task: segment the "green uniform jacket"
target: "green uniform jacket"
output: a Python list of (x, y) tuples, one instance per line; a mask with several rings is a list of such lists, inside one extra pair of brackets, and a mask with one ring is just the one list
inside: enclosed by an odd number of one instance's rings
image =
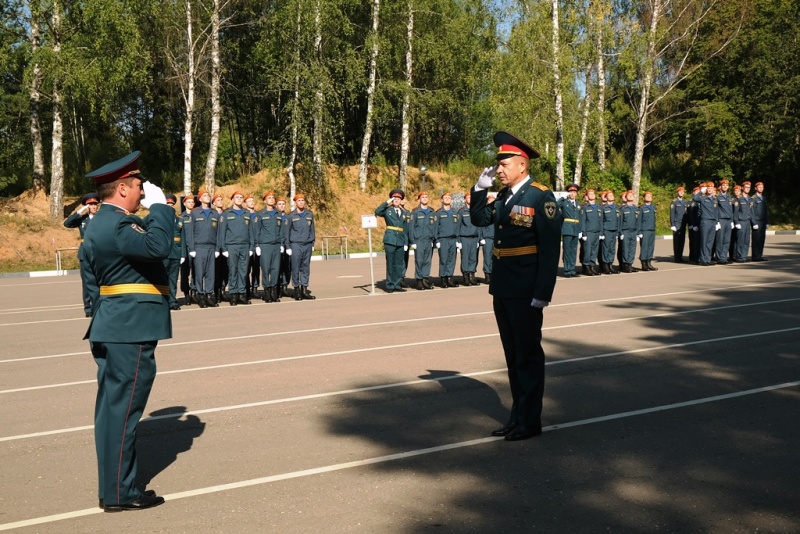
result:
[(409, 244), (408, 231), (408, 224), (404, 210), (400, 207), (400, 216), (395, 212), (395, 208), (389, 204), (384, 202), (375, 209), (375, 215), (384, 218), (386, 223), (387, 228), (383, 239), (383, 243), (398, 246), (404, 246)]
[[(502, 298), (523, 298), (551, 302), (556, 280), (561, 242), (562, 215), (558, 209), (554, 195), (547, 187), (529, 179), (506, 204), (509, 188), (504, 188), (498, 193), (497, 200), (491, 204), (487, 204), (487, 190), (471, 192), (472, 203), (470, 209), (473, 223), (477, 226), (495, 225), (495, 254), (489, 291), (492, 295)], [(535, 254), (512, 255), (496, 257), (498, 252), (502, 253), (503, 249), (516, 249), (535, 245), (538, 250)], [(532, 220), (528, 221), (529, 213), (533, 209)], [(515, 207), (523, 213), (515, 213)]]
[[(87, 258), (100, 288), (99, 302), (95, 304), (92, 320), (84, 338), (94, 342), (131, 343), (160, 340), (172, 337), (172, 329), (168, 298), (169, 293), (168, 276), (162, 261), (168, 257), (173, 247), (175, 231), (175, 213), (172, 207), (165, 204), (154, 204), (146, 221), (117, 206), (103, 203), (86, 231), (84, 245)], [(118, 286), (112, 294), (104, 294), (104, 288)], [(147, 292), (147, 288), (156, 286), (160, 293)]]

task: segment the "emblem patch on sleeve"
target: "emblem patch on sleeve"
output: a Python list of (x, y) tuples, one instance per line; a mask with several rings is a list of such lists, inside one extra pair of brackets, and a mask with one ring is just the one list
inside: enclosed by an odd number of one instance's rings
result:
[(544, 206), (544, 210), (546, 215), (549, 219), (553, 219), (557, 212), (556, 202), (545, 202)]
[(131, 226), (132, 229), (137, 232), (141, 234), (145, 234), (146, 232), (145, 230), (141, 228), (138, 224), (134, 223), (132, 223)]

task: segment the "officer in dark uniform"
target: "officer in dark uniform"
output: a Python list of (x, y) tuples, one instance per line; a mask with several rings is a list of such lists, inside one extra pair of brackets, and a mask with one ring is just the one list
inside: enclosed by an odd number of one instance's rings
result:
[(460, 247), (458, 240), (459, 223), (460, 215), (451, 208), (452, 196), (449, 192), (445, 192), (441, 197), (442, 205), (436, 213), (437, 217), (437, 227), (436, 234), (437, 238), (436, 245), (439, 255), (439, 272), (441, 283), (441, 287), (457, 287), (458, 283), (453, 280), (453, 275), (455, 267), (457, 252)]
[(711, 258), (715, 236), (720, 227), (718, 218), (719, 214), (715, 192), (715, 188), (713, 182), (705, 183), (705, 194), (703, 194), (703, 189), (701, 186), (701, 194), (698, 198), (700, 229), (700, 244), (698, 260), (699, 264), (705, 266), (711, 265)]
[[(183, 218), (175, 213), (175, 218), (173, 242), (173, 247), (168, 258), (164, 261), (164, 265), (167, 270), (169, 281), (169, 301), (170, 309), (176, 311), (181, 309), (176, 297), (178, 279), (181, 263), (185, 262), (185, 245), (182, 239), (183, 229)], [(177, 202), (177, 197), (169, 193), (166, 197), (166, 204), (173, 208)]]
[(404, 253), (408, 248), (408, 226), (401, 207), (401, 201), (406, 197), (401, 189), (395, 189), (390, 192), (390, 198), (375, 209), (375, 215), (384, 218), (386, 225), (386, 230), (383, 237), (386, 265), (386, 278), (385, 285), (387, 293), (407, 291), (401, 285), (404, 269)]
[(760, 262), (766, 260), (763, 256), (763, 250), (765, 245), (766, 231), (769, 226), (769, 210), (766, 200), (763, 195), (764, 185), (762, 182), (757, 182), (755, 186), (756, 194), (751, 198), (752, 216), (752, 261)]
[(701, 188), (698, 186), (692, 190), (692, 199), (689, 204), (687, 212), (687, 220), (689, 239), (689, 259), (691, 263), (695, 264), (699, 262), (699, 255), (700, 241), (699, 226), (700, 222), (699, 217), (699, 201)]
[(194, 266), (192, 259), (188, 254), (187, 239), (187, 229), (186, 225), (189, 220), (189, 214), (194, 209), (195, 203), (194, 196), (190, 193), (183, 198), (184, 211), (180, 214), (182, 221), (182, 245), (185, 251), (180, 267), (180, 282), (181, 290), (184, 295), (184, 305), (190, 305), (197, 297), (194, 285), (195, 281)]
[(283, 242), (284, 235), (283, 230), (283, 214), (276, 210), (276, 197), (273, 191), (269, 191), (264, 196), (265, 205), (264, 209), (256, 213), (254, 220), (254, 231), (255, 251), (260, 263), (260, 269), (264, 291), (264, 301), (268, 303), (275, 302), (280, 302), (279, 283), (279, 276), (281, 256), (284, 251)]
[(603, 215), (601, 207), (595, 204), (595, 193), (594, 189), (588, 189), (586, 193), (587, 202), (582, 206), (580, 221), (581, 219), (580, 230), (584, 244), (583, 254), (581, 259), (583, 267), (583, 275), (592, 276), (600, 274), (596, 267), (596, 260), (598, 255), (600, 239), (602, 228)]
[(621, 272), (626, 273), (633, 273), (639, 270), (632, 266), (635, 259), (636, 251), (637, 237), (640, 233), (639, 224), (639, 210), (634, 204), (634, 196), (633, 192), (629, 190), (623, 194), (623, 199), (625, 203), (620, 209), (620, 231), (619, 238), (620, 242), (619, 246), (621, 253)]
[(604, 198), (606, 202), (602, 209), (603, 214), (601, 255), (602, 257), (602, 270), (603, 274), (617, 274), (620, 272), (612, 265), (615, 259), (617, 243), (620, 229), (620, 216), (619, 209), (616, 205), (613, 191), (607, 191)]
[(458, 211), (460, 221), (458, 242), (461, 244), (461, 269), (463, 277), (464, 286), (477, 285), (481, 284), (475, 277), (478, 262), (479, 232), (479, 228), (472, 224), (469, 208), (471, 198), (469, 192), (465, 197), (465, 206)]
[[(743, 186), (738, 185), (734, 187), (733, 216), (735, 239), (735, 244), (732, 261), (739, 263), (744, 263), (748, 261), (748, 251), (750, 246), (751, 232), (751, 211), (750, 198), (743, 194)], [(745, 182), (749, 191), (749, 182)]]
[(581, 207), (576, 200), (577, 194), (579, 187), (575, 184), (570, 184), (567, 188), (568, 196), (560, 199), (558, 203), (560, 212), (563, 216), (563, 220), (561, 232), (563, 243), (563, 276), (567, 278), (580, 276), (575, 271), (578, 245), (581, 235), (580, 229)]
[(657, 271), (658, 269), (652, 265), (652, 260), (654, 256), (655, 235), (656, 223), (656, 207), (652, 203), (652, 193), (648, 191), (643, 194), (644, 203), (639, 207), (638, 214), (638, 218), (640, 246), (640, 259), (643, 271)]
[(198, 304), (202, 308), (208, 306), (217, 307), (218, 303), (214, 295), (215, 269), (215, 259), (220, 256), (217, 244), (220, 215), (211, 205), (211, 196), (206, 190), (201, 190), (198, 195), (200, 206), (192, 211), (184, 222), (184, 228), (186, 232), (186, 245), (195, 266), (195, 287)]
[(685, 188), (681, 186), (677, 188), (677, 198), (670, 203), (670, 228), (673, 234), (673, 247), (674, 261), (677, 263), (683, 263), (683, 253), (685, 244), (687, 220), (688, 218), (687, 205), (684, 200)]
[(717, 203), (720, 228), (716, 235), (716, 257), (718, 263), (724, 265), (729, 263), (728, 260), (732, 230), (734, 229), (733, 214), (731, 200), (727, 193), (729, 188), (729, 180), (723, 179), (720, 183), (720, 190), (716, 197)]
[(416, 290), (435, 289), (429, 278), (431, 269), (434, 245), (436, 241), (436, 232), (438, 225), (438, 218), (435, 211), (429, 205), (429, 195), (425, 190), (418, 194), (419, 205), (411, 212), (409, 224), (409, 247), (414, 250)]
[(98, 298), (98, 291), (97, 283), (94, 279), (93, 275), (86, 259), (83, 245), (84, 237), (87, 226), (97, 212), (99, 207), (99, 196), (95, 193), (88, 193), (82, 197), (81, 201), (82, 207), (76, 212), (70, 215), (63, 223), (66, 228), (78, 228), (81, 242), (78, 249), (79, 271), (81, 277), (82, 287), (82, 297), (84, 305), (85, 317), (92, 317), (92, 305)]
[[(479, 226), (495, 225), (496, 236), (492, 279), (489, 288), (507, 365), (512, 401), (510, 416), (506, 424), (491, 433), (510, 441), (527, 439), (541, 434), (541, 416), (544, 386), (545, 356), (541, 345), (543, 310), (551, 301), (558, 269), (562, 220), (553, 193), (545, 186), (532, 181), (529, 174), (529, 160), (538, 157), (538, 153), (523, 141), (506, 132), (497, 132), (493, 142), (499, 147), (496, 166), (484, 170), (471, 194), (471, 211), (473, 223)], [(494, 203), (487, 203), (487, 189), (492, 186), (496, 174), (503, 186)]]
[[(85, 175), (94, 181), (103, 204), (85, 235), (86, 256), (99, 286), (99, 297), (86, 335), (98, 368), (98, 388), (95, 410), (95, 437), (98, 461), (100, 503), (106, 512), (145, 509), (162, 504), (165, 500), (151, 491), (142, 493), (135, 485), (137, 470), (136, 427), (142, 415), (156, 374), (155, 351), (158, 341), (172, 337), (167, 273), (163, 263), (173, 249), (176, 213), (168, 205), (161, 189), (148, 182), (142, 183), (138, 168), (139, 151)], [(151, 211), (145, 221), (134, 215), (141, 204)]]
[(218, 235), (218, 248), (221, 253), (228, 261), (230, 305), (235, 306), (239, 304), (251, 304), (246, 296), (248, 280), (247, 275), (248, 264), (255, 248), (253, 232), (251, 226), (252, 218), (250, 212), (243, 206), (244, 196), (241, 192), (236, 191), (230, 196), (234, 204), (221, 214)]
[[(495, 231), (493, 225), (483, 227), (479, 227), (480, 247), (483, 258), (483, 262), (484, 284), (491, 284), (491, 278), (493, 258), (494, 242)], [(494, 202), (496, 196), (492, 195), (487, 198), (487, 202)]]
[(311, 256), (316, 238), (314, 217), (312, 212), (306, 208), (306, 200), (303, 194), (297, 193), (294, 198), (296, 208), (287, 216), (285, 226), (285, 240), (287, 253), (291, 258), (292, 283), (294, 287), (294, 300), (312, 300), (316, 299), (308, 290)]

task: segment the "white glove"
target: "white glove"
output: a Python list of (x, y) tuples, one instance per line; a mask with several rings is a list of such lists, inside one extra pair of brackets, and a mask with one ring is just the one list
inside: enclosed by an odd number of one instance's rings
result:
[(730, 225), (731, 229), (735, 228), (735, 226), (734, 222), (731, 222)]
[(292, 254), (292, 250), (293, 249), (290, 248), (286, 249), (286, 254), (289, 256), (293, 255)]
[(735, 224), (735, 228), (737, 229), (741, 229), (741, 224)]
[(580, 238), (584, 241), (587, 241), (588, 237), (589, 236), (582, 236), (582, 238)]
[(185, 262), (186, 258), (185, 257), (181, 257), (180, 259), (180, 263), (181, 265)]
[(531, 302), (531, 306), (537, 308), (541, 309), (548, 306), (550, 302), (546, 301), (540, 300), (533, 298)]
[(143, 184), (143, 188), (145, 195), (141, 201), (141, 205), (148, 209), (154, 204), (166, 204), (166, 198), (161, 188), (146, 180)]
[(456, 244), (457, 249), (460, 250), (462, 249), (462, 243), (458, 242)]
[(481, 245), (485, 245), (486, 243), (485, 239), (480, 239), (479, 244)]
[(583, 235), (582, 232), (579, 232), (578, 237), (579, 240), (582, 239)]
[(229, 251), (223, 251), (222, 254), (224, 257), (228, 258), (229, 256)]
[(411, 250), (416, 250), (417, 248), (417, 244), (411, 244), (410, 246)]
[(493, 184), (494, 178), (496, 174), (496, 167), (492, 166), (484, 169), (480, 176), (476, 185), (477, 188), (484, 189), (489, 189)]
[(312, 252), (316, 249), (315, 248), (313, 245), (311, 248), (311, 252)]
[(195, 258), (196, 256), (196, 251), (190, 251), (189, 254), (190, 257)]
[(623, 241), (625, 236), (624, 235), (620, 235), (619, 239), (622, 241), (622, 239)]
[(218, 258), (220, 254), (219, 251), (215, 251), (214, 253), (214, 257), (217, 258)]
[(284, 246), (282, 244), (280, 247), (280, 253), (282, 254), (286, 252), (286, 250)]
[(696, 226), (695, 226), (693, 227), (692, 228), (693, 231), (697, 231), (700, 229)]
[(606, 237), (602, 234), (599, 236), (599, 240), (604, 240), (605, 238)]
[(404, 251), (408, 251), (409, 249), (408, 245), (404, 245), (404, 248), (403, 246)]
[(258, 245), (255, 249), (256, 254), (257, 256), (261, 256), (262, 252), (261, 248)]
[(670, 228), (672, 232), (677, 232), (677, 228), (675, 226), (671, 226)]
[(253, 252), (251, 249), (249, 252), (249, 256), (252, 257), (253, 253)]
[[(441, 243), (440, 242), (436, 242), (435, 245), (436, 249), (440, 249), (441, 245)], [(754, 227), (757, 228), (757, 227), (758, 226)]]
[(638, 234), (638, 236), (637, 236), (640, 241), (643, 237), (643, 234)]
[(759, 225), (755, 224), (752, 228), (756, 230), (760, 229), (759, 228)]
[(88, 211), (88, 205), (84, 205), (79, 209), (77, 213), (80, 215), (82, 215)]
[(721, 229), (721, 225), (718, 221), (718, 223), (716, 223), (715, 228), (717, 231)]
[(479, 249), (481, 248), (481, 244), (480, 242), (478, 243), (477, 244), (476, 248)]

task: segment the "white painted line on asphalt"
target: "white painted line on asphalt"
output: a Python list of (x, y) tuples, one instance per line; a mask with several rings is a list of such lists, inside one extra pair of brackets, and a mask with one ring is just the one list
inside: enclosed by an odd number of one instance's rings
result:
[(0, 315), (7, 315), (23, 313), (36, 313), (44, 311), (59, 311), (77, 309), (83, 309), (83, 306), (79, 304), (71, 304), (67, 305), (56, 305), (22, 308), (18, 308), (7, 310), (0, 310)]
[[(142, 421), (149, 421), (180, 418), (185, 415), (198, 415), (273, 405), (339, 396), (349, 394), (358, 393), (437, 382), (445, 380), (507, 372), (507, 368), (501, 368), (470, 373), (458, 374), (440, 377), (385, 384), (328, 392), (224, 406), (156, 416), (147, 417)], [(798, 331), (800, 327), (738, 335), (643, 348), (626, 351), (607, 353), (547, 362), (546, 366), (558, 365), (639, 353), (645, 352), (679, 348), (738, 339)], [(94, 427), (90, 425), (4, 437), (0, 437), (0, 442), (11, 441), (68, 433), (91, 429)], [(92, 384), (96, 381), (87, 381), (83, 384)], [(480, 337), (493, 337), (498, 334), (493, 335)]]
[[(201, 496), (288, 480), (312, 476), (395, 461), (408, 459), (425, 455), (475, 446), (503, 440), (503, 437), (486, 437), (476, 439), (358, 460), (245, 480), (168, 494), (163, 496), (168, 501)], [(800, 386), (800, 381), (794, 381), (720, 395), (625, 412), (542, 427), (543, 432), (548, 432), (643, 415), (711, 403)], [(29, 519), (12, 523), (0, 524), (0, 531), (26, 527), (103, 513), (99, 508), (86, 509)]]

